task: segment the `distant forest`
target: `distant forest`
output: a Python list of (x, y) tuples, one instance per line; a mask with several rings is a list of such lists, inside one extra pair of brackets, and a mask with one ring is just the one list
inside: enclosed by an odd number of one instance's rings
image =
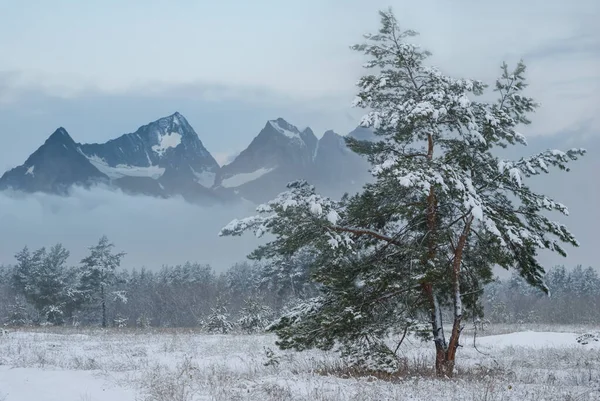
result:
[[(0, 266), (0, 322), (7, 326), (42, 325), (100, 325), (108, 327), (201, 327), (208, 331), (224, 333), (232, 330), (250, 332), (261, 331), (275, 318), (281, 315), (289, 308), (319, 291), (309, 280), (311, 261), (301, 255), (277, 265), (267, 265), (249, 261), (236, 264), (224, 272), (218, 274), (208, 265), (193, 263), (165, 267), (155, 272), (144, 269), (125, 269), (120, 266), (123, 254), (115, 253), (112, 246), (104, 236), (96, 246), (90, 248), (90, 254), (75, 266), (68, 265), (69, 251), (59, 244), (48, 249), (44, 248), (33, 251), (26, 248), (15, 254), (15, 264)], [(496, 279), (485, 287), (482, 308), (484, 314), (478, 321), (493, 323), (527, 323), (582, 324), (600, 322), (600, 279), (595, 268), (577, 266), (571, 270), (559, 265), (546, 273), (546, 283), (550, 290), (550, 297), (530, 286), (517, 275), (505, 280)]]

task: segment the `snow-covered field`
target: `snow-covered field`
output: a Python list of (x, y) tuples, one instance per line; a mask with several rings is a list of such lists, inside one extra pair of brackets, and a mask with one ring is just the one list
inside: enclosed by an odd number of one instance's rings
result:
[[(465, 333), (459, 355), (457, 379), (449, 380), (431, 378), (430, 370), (433, 359), (431, 346), (414, 340), (406, 341), (402, 348), (408, 364), (406, 378), (394, 381), (385, 381), (367, 377), (346, 377), (335, 353), (307, 352), (299, 353), (279, 351), (273, 344), (274, 337), (264, 335), (210, 335), (181, 330), (160, 331), (78, 330), (34, 329), (13, 331), (0, 337), (0, 401), (106, 401), (281, 400), (470, 400), (600, 400), (600, 342), (581, 346), (575, 341), (580, 328), (550, 327), (540, 331), (510, 331), (524, 328), (491, 327), (488, 333), (504, 332), (477, 338), (477, 350), (473, 346), (472, 334)], [(274, 350), (274, 356), (267, 358), (268, 349)]]

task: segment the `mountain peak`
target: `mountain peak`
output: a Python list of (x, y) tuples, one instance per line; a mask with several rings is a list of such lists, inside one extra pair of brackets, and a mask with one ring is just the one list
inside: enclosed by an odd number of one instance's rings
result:
[(27, 192), (35, 192), (39, 191), (60, 194), (66, 194), (71, 186), (76, 185), (88, 186), (108, 178), (94, 167), (79, 150), (78, 146), (64, 128), (60, 127), (50, 135), (43, 145), (31, 154), (23, 164), (8, 171), (0, 178), (0, 190), (10, 188)]
[(147, 125), (157, 125), (163, 129), (176, 130), (183, 134), (190, 134), (193, 130), (189, 124), (186, 118), (180, 113), (176, 111), (176, 112), (170, 115), (161, 118)]
[(270, 122), (274, 122), (281, 125), (285, 126), (289, 126), (294, 127), (284, 119), (281, 117), (276, 118), (278, 119), (270, 120)]
[(336, 133), (332, 130), (327, 130), (320, 139), (318, 143), (318, 148), (315, 154), (315, 158), (317, 155), (317, 153), (322, 152), (325, 148), (334, 149), (338, 149), (346, 153), (347, 149), (344, 138), (340, 135)]
[(167, 117), (166, 118), (171, 120), (175, 122), (179, 122), (181, 120), (187, 122), (186, 118), (180, 113), (177, 111)]
[(288, 122), (281, 117), (275, 120), (269, 120), (268, 124), (272, 127), (278, 132), (290, 138), (296, 138), (299, 136), (300, 132), (297, 127), (296, 127)]
[(48, 138), (45, 143), (48, 144), (54, 143), (65, 144), (75, 144), (75, 142), (68, 133), (65, 128), (61, 127), (60, 127), (53, 132)]
[(144, 189), (156, 193), (172, 192), (180, 194), (195, 187), (202, 191), (212, 186), (219, 165), (203, 145), (197, 134), (182, 114), (176, 112), (137, 128), (135, 132), (122, 135), (103, 144), (83, 144), (78, 147), (95, 167), (110, 178), (130, 187), (134, 185), (142, 185)]

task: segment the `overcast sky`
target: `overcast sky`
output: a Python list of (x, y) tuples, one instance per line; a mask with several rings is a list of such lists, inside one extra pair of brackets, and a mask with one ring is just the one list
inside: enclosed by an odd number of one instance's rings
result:
[[(417, 41), (435, 53), (431, 62), (450, 74), (493, 82), (504, 59), (513, 64), (522, 57), (529, 67), (530, 94), (543, 104), (530, 127), (523, 130), (529, 137), (545, 137), (548, 144), (595, 140), (600, 133), (600, 2), (596, 0), (506, 0), (501, 2), (466, 0), (381, 1), (377, 0), (233, 1), (92, 0), (83, 2), (56, 0), (0, 0), (0, 143), (0, 167), (2, 171), (22, 163), (56, 128), (63, 125), (78, 142), (100, 142), (136, 130), (139, 126), (179, 110), (186, 116), (210, 152), (222, 163), (248, 145), (268, 119), (283, 117), (299, 127), (311, 126), (319, 137), (327, 128), (345, 134), (355, 126), (361, 111), (350, 109), (356, 79), (361, 75), (363, 59), (348, 48), (361, 40), (361, 34), (378, 29), (378, 9), (392, 6), (402, 26), (422, 32)], [(7, 210), (5, 205), (4, 215), (25, 213), (24, 209)], [(181, 255), (182, 260), (195, 255)]]

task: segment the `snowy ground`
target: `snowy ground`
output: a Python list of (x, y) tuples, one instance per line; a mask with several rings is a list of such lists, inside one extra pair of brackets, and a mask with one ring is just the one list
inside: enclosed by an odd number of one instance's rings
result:
[[(491, 327), (487, 333), (501, 333), (478, 338), (476, 350), (473, 346), (472, 335), (466, 333), (459, 353), (458, 376), (455, 380), (435, 380), (429, 373), (433, 357), (430, 345), (413, 340), (403, 346), (409, 367), (406, 378), (393, 382), (377, 380), (373, 378), (348, 378), (324, 374), (340, 367), (335, 354), (320, 352), (292, 353), (275, 349), (272, 336), (211, 335), (182, 331), (158, 331), (154, 332), (83, 330), (14, 330), (0, 338), (0, 401), (153, 401), (234, 400), (284, 401), (289, 400), (377, 400), (545, 400), (600, 400), (600, 343), (578, 345), (575, 338), (585, 328), (553, 327), (529, 327), (539, 331), (523, 331), (523, 327)], [(277, 363), (265, 366), (268, 359), (264, 350), (269, 348), (273, 349)]]

